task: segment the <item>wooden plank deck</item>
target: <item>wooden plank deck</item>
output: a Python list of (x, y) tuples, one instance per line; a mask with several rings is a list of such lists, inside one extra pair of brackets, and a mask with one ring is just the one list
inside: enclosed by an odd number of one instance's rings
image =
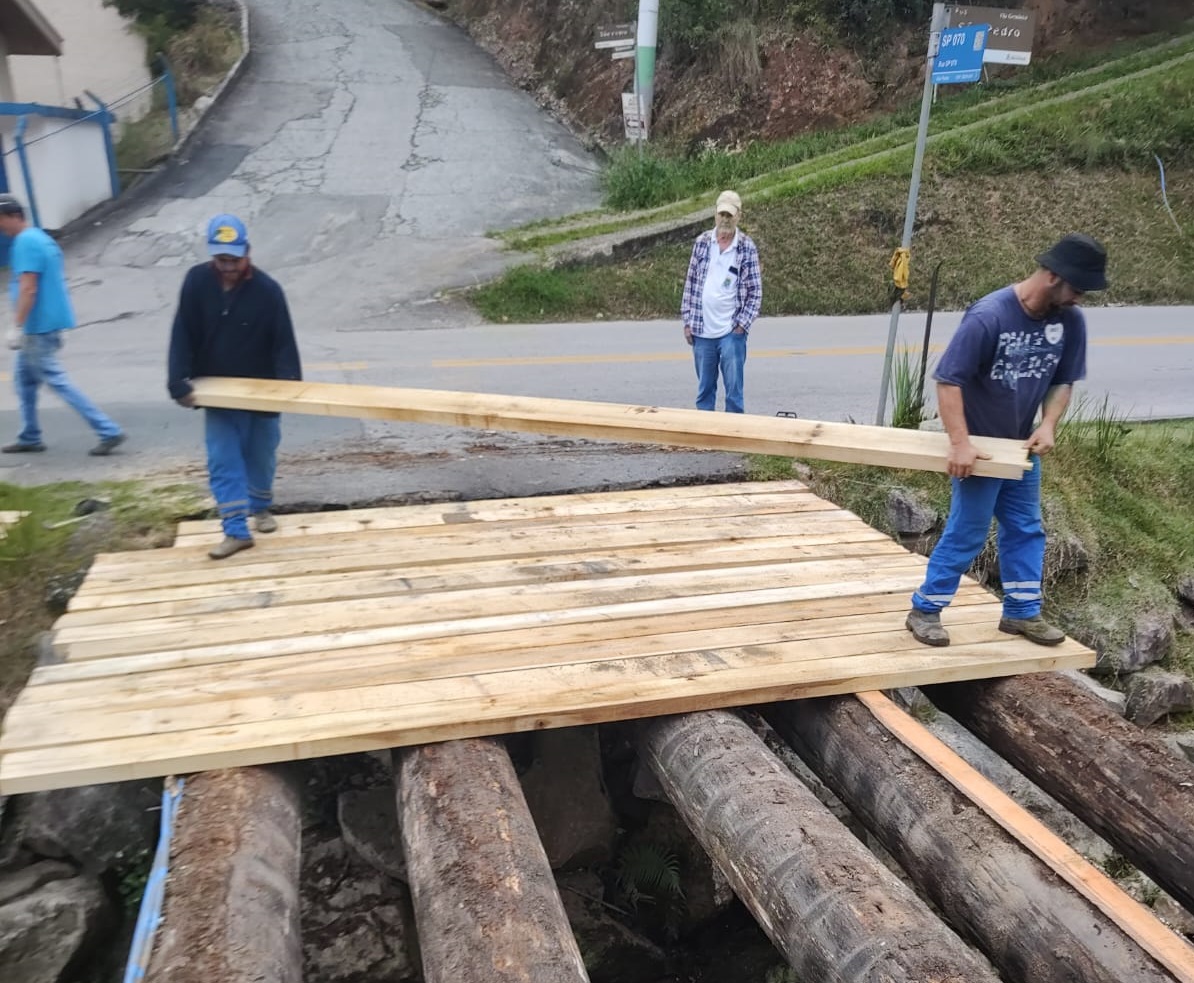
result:
[(204, 554), (219, 533), (215, 523), (183, 523), (172, 549), (100, 556), (53, 634), (64, 663), (38, 668), (6, 718), (0, 738), (0, 792), (4, 794), (494, 734), (846, 692), (1093, 665), (1094, 653), (1072, 641), (1048, 650), (996, 631), (1000, 604), (975, 583), (966, 582), (945, 618), (955, 643), (945, 650), (922, 647), (902, 628), (910, 592), (921, 582), (925, 561), (796, 482), (710, 486), (281, 516), (279, 532), (258, 538), (258, 547), (216, 564)]

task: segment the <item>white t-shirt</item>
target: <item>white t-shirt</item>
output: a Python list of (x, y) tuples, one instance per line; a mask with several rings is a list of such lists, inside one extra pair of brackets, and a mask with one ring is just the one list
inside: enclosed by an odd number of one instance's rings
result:
[(715, 230), (710, 250), (710, 259), (702, 291), (703, 337), (718, 338), (730, 333), (733, 328), (733, 317), (738, 304), (738, 245), (739, 233), (735, 229), (734, 238), (724, 252), (717, 241)]

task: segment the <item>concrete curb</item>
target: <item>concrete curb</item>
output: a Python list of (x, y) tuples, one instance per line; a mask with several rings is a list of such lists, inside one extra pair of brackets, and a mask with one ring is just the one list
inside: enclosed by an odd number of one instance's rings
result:
[(168, 159), (179, 156), (206, 119), (221, 101), (232, 85), (241, 75), (247, 66), (251, 52), (250, 25), (249, 9), (247, 0), (225, 0), (225, 3), (233, 3), (240, 12), (240, 32), (242, 44), (241, 55), (212, 92), (203, 98), (209, 99), (207, 105), (197, 113), (185, 131), (173, 147)]

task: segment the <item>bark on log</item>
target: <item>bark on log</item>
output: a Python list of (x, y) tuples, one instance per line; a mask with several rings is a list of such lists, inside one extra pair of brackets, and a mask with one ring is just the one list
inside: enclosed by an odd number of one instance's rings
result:
[(535, 826), (508, 754), (498, 742), (485, 739), (468, 739), (395, 751), (400, 823), (426, 983), (588, 983), (588, 977)]
[(924, 690), (930, 699), (1078, 816), (1190, 911), (1194, 910), (1194, 766), (1177, 758), (1160, 742), (1113, 712), (1097, 697), (1055, 673), (933, 686)]
[(855, 697), (839, 697), (773, 705), (764, 711), (768, 720), (822, 780), (872, 832), (954, 928), (986, 953), (1005, 979), (1029, 983), (1172, 983), (1173, 978), (1106, 916), (1070, 888), (904, 744), (892, 736)]
[(853, 983), (991, 983), (998, 977), (942, 923), (841, 824), (738, 717), (719, 711), (656, 719), (645, 725), (639, 748), (684, 820), (801, 979)]
[(176, 818), (161, 929), (146, 977), (147, 983), (246, 983), (260, 979), (278, 983), (302, 983), (299, 887), (301, 836), (301, 801), (299, 791), (283, 770), (249, 767), (198, 774), (188, 779)]

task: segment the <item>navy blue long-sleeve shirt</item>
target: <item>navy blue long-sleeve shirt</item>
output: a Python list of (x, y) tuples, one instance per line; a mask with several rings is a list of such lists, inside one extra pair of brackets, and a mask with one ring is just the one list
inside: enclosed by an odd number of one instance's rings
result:
[(172, 329), (168, 360), (168, 387), (171, 397), (177, 399), (192, 392), (191, 380), (203, 376), (221, 376), (297, 380), (302, 379), (299, 353), (285, 296), (278, 282), (256, 267), (232, 291), (225, 291), (213, 263), (202, 263), (191, 268), (184, 279)]

